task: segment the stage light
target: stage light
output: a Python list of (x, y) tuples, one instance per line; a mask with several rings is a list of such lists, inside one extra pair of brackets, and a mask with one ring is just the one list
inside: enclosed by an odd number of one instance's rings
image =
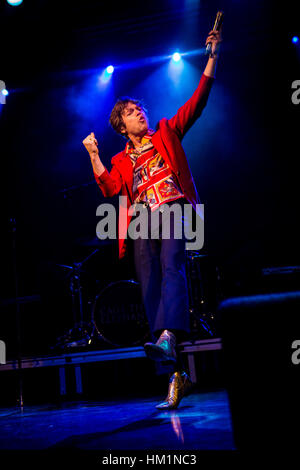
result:
[(8, 90), (4, 89), (0, 92), (5, 96), (8, 96), (9, 93)]
[(7, 0), (7, 3), (12, 6), (17, 6), (21, 4), (22, 4), (23, 0)]
[(111, 81), (113, 72), (114, 72), (114, 67), (111, 65), (104, 69), (99, 77), (99, 84), (103, 86), (104, 85)]
[(181, 59), (181, 55), (177, 52), (175, 52), (172, 56), (173, 61), (175, 62), (179, 62)]
[(294, 43), (298, 43), (299, 41), (299, 37), (295, 36), (292, 38), (292, 42)]
[(112, 74), (114, 71), (114, 67), (111, 65), (106, 68), (106, 72), (109, 74)]

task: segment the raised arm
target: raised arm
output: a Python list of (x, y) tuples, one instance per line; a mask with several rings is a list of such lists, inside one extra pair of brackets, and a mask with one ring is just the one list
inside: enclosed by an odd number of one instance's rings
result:
[(169, 125), (178, 135), (181, 140), (185, 134), (200, 116), (203, 110), (206, 105), (211, 87), (214, 81), (219, 47), (222, 40), (221, 37), (221, 32), (211, 30), (206, 40), (206, 46), (209, 41), (211, 44), (211, 52), (208, 61), (197, 88), (190, 99), (182, 106), (178, 110), (176, 114), (172, 118), (168, 120)]
[(121, 189), (122, 183), (122, 179), (121, 175), (114, 165), (113, 166), (111, 172), (109, 173), (101, 161), (99, 155), (98, 147), (98, 143), (93, 132), (83, 140), (83, 143), (88, 152), (90, 156), (94, 174), (96, 181), (102, 192), (105, 197), (111, 197), (119, 193)]

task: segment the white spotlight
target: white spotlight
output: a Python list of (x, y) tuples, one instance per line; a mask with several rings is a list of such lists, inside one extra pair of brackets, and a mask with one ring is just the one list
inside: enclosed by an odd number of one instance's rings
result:
[(107, 67), (106, 70), (108, 74), (112, 74), (114, 71), (114, 67), (111, 65)]
[(7, 3), (12, 6), (17, 6), (21, 4), (22, 4), (23, 0), (7, 0)]
[(175, 62), (179, 62), (181, 59), (181, 55), (177, 52), (175, 52), (172, 56), (173, 61)]

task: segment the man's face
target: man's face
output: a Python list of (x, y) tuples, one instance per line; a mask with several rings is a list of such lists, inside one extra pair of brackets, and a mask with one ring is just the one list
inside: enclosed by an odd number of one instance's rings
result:
[(130, 135), (137, 136), (142, 136), (146, 134), (149, 126), (147, 117), (145, 113), (140, 106), (131, 102), (128, 102), (122, 114), (122, 118), (124, 123), (124, 127), (123, 130), (125, 130), (130, 138)]

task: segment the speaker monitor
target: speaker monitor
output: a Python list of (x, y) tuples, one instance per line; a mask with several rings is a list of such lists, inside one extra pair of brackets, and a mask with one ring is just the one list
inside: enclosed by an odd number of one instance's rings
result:
[(300, 291), (284, 293), (231, 298), (222, 302), (219, 307), (223, 347), (224, 369), (226, 385), (229, 397), (234, 435), (236, 446), (240, 450), (270, 449), (275, 452), (279, 450), (296, 450), (300, 442), (300, 331), (299, 327), (300, 313)]

